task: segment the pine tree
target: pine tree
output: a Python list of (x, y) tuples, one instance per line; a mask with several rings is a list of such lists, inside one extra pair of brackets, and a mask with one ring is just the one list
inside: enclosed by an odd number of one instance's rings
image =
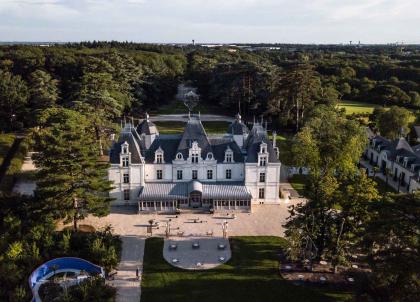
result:
[(95, 141), (90, 125), (85, 116), (75, 111), (61, 108), (53, 108), (44, 111), (40, 118), (41, 127), (35, 133), (36, 148), (38, 152), (35, 158), (35, 163), (39, 168), (36, 194), (40, 199), (45, 201), (44, 205), (56, 219), (63, 218), (66, 222), (73, 221), (74, 227), (77, 231), (77, 222), (90, 214), (101, 216), (108, 214), (111, 198), (108, 197), (108, 193), (111, 188), (110, 182), (106, 180), (107, 164), (98, 160), (98, 147)]

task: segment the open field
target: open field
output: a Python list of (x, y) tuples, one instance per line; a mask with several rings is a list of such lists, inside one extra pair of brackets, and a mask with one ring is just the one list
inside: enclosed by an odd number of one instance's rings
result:
[[(179, 122), (173, 121), (169, 122), (165, 122), (161, 121), (163, 122), (155, 122), (155, 123), (158, 128), (160, 134), (179, 134), (183, 133), (185, 125), (185, 123), (183, 122)], [(222, 134), (226, 133), (228, 128), (229, 124), (228, 122), (220, 122), (213, 121), (209, 122), (202, 122), (206, 132), (209, 134)]]
[(194, 301), (209, 302), (220, 301), (233, 302), (262, 301), (266, 302), (275, 301), (291, 301), (295, 302), (304, 301), (308, 302), (317, 301), (323, 302), (334, 301), (349, 301), (352, 294), (340, 292), (332, 292), (325, 289), (317, 289), (294, 285), (282, 279), (279, 273), (279, 267), (278, 254), (281, 249), (285, 248), (287, 244), (285, 240), (279, 237), (261, 236), (263, 237), (230, 237), (232, 253), (232, 258), (225, 264), (209, 271), (192, 271), (176, 268), (167, 263), (162, 256), (163, 238), (151, 238), (146, 240), (143, 269), (141, 302), (180, 301), (185, 302)]
[(373, 112), (374, 108), (379, 107), (379, 105), (367, 103), (351, 101), (341, 101), (339, 105), (338, 106), (339, 108), (343, 108), (346, 110), (346, 114), (349, 115), (354, 114), (352, 113), (358, 114), (367, 113), (369, 114)]

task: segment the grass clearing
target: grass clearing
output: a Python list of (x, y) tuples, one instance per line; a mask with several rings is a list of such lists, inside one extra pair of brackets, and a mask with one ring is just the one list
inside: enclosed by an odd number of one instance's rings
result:
[(289, 181), (292, 187), (297, 191), (299, 195), (304, 196), (305, 196), (305, 188), (307, 180), (308, 177), (305, 175), (296, 174), (289, 178)]
[[(161, 122), (157, 121), (155, 123), (158, 128), (160, 134), (182, 134), (184, 130), (185, 126), (185, 122), (169, 121), (163, 121)], [(202, 122), (202, 123), (207, 134), (225, 134), (227, 131), (230, 124), (227, 122), (212, 121), (208, 122)]]
[(368, 103), (352, 101), (341, 101), (338, 106), (340, 108), (344, 108), (346, 111), (346, 115), (357, 114), (371, 114), (376, 107), (380, 107), (379, 105)]
[[(167, 114), (188, 114), (188, 110), (184, 103), (178, 100), (173, 100), (173, 101), (161, 106), (155, 110), (152, 110), (150, 113), (154, 115)], [(203, 102), (199, 102), (193, 111), (196, 113), (200, 112), (202, 114), (219, 114), (220, 112), (220, 107), (209, 104)]]
[(5, 133), (7, 134), (0, 134), (0, 165), (2, 165), (4, 158), (7, 154), (15, 139), (15, 135), (13, 134)]
[(164, 302), (168, 301), (175, 302), (179, 301), (186, 302), (194, 301), (207, 302), (221, 301), (225, 302), (242, 301), (240, 302), (262, 301), (266, 302), (275, 301), (314, 302), (347, 301), (351, 298), (351, 294), (323, 289), (317, 289), (294, 285), (282, 279), (279, 273), (278, 252), (287, 247), (286, 239), (271, 236), (249, 237), (230, 237), (232, 257), (227, 263), (222, 265), (217, 268), (205, 271), (192, 271), (176, 268), (167, 263), (162, 256), (163, 238), (150, 238), (146, 240), (143, 274), (141, 288), (141, 302)]

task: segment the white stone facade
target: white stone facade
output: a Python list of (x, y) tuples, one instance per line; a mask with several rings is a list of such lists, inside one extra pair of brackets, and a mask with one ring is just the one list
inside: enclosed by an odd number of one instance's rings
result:
[[(125, 125), (118, 142), (114, 143), (110, 153), (110, 167), (108, 171), (109, 180), (113, 182), (115, 188), (110, 192), (114, 205), (139, 204), (139, 210), (171, 211), (184, 207), (193, 207), (198, 200), (197, 207), (202, 208), (251, 210), (251, 204), (277, 204), (281, 202), (279, 185), (281, 164), (277, 157), (278, 151), (273, 142), (269, 141), (266, 129), (262, 125), (255, 123), (250, 132), (237, 116), (237, 120), (230, 126), (226, 134), (214, 136), (207, 136), (198, 118), (192, 118), (186, 125), (185, 133), (181, 136), (159, 135), (156, 126), (147, 119), (135, 128), (129, 124)], [(209, 188), (201, 192), (188, 190), (186, 184), (199, 183)], [(153, 186), (153, 190), (157, 190), (155, 200), (144, 196), (147, 186)], [(185, 190), (180, 196), (173, 195), (176, 190)], [(168, 184), (179, 185), (167, 190)], [(240, 197), (234, 194), (235, 190), (240, 190)]]

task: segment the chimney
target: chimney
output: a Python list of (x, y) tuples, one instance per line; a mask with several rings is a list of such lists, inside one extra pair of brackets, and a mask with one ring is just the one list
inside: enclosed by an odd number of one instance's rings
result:
[(274, 148), (276, 148), (276, 134), (277, 136), (276, 131), (273, 131), (272, 133), (273, 139), (273, 143), (272, 141), (273, 147)]

